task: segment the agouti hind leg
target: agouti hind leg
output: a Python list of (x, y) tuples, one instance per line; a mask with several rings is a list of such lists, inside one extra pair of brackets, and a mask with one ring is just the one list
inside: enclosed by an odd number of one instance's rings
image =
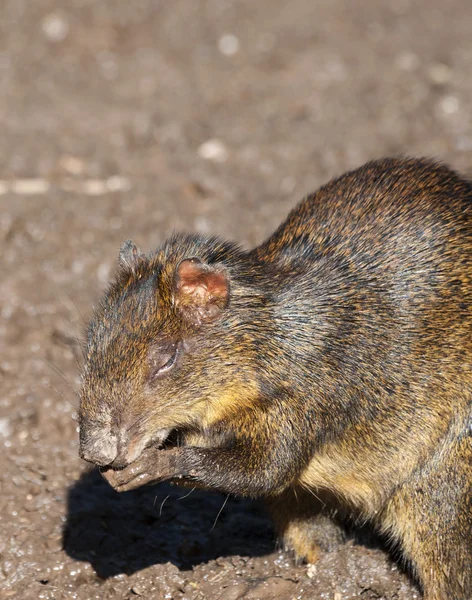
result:
[(399, 535), (405, 555), (412, 561), (415, 570), (423, 586), (425, 600), (472, 600), (472, 437), (466, 434), (458, 440), (431, 465), (424, 469), (414, 480), (397, 492), (388, 507), (386, 523), (393, 533)]
[(321, 552), (332, 550), (345, 540), (344, 532), (339, 526), (323, 513), (323, 502), (301, 488), (290, 488), (278, 496), (269, 498), (266, 502), (277, 532), (281, 539), (285, 548), (294, 551), (297, 560), (303, 560), (309, 563), (314, 563), (319, 559)]

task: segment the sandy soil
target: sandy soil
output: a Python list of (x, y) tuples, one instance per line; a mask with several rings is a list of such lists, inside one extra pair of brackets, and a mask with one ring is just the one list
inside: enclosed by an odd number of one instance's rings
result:
[(320, 1), (129, 0), (5, 0), (0, 10), (0, 249), (1, 255), (0, 300), (0, 492), (0, 598), (61, 598), (250, 599), (419, 599), (418, 589), (377, 543), (351, 537), (343, 547), (324, 555), (316, 567), (296, 566), (289, 554), (278, 551), (270, 523), (258, 503), (229, 499), (213, 494), (187, 491), (163, 485), (118, 495), (78, 457), (75, 391), (79, 389), (77, 341), (91, 308), (112, 275), (120, 242), (131, 237), (148, 251), (159, 244), (173, 229), (222, 234), (248, 245), (262, 241), (302, 195), (334, 176), (369, 159), (389, 154), (435, 155), (467, 173), (472, 161), (472, 12), (469, 0)]

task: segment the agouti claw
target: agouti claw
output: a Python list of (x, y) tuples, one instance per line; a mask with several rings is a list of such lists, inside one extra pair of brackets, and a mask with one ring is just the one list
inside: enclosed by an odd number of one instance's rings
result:
[(149, 448), (134, 462), (120, 470), (115, 470), (111, 468), (105, 469), (101, 471), (102, 475), (115, 490), (120, 492), (135, 489), (144, 485), (158, 482), (175, 476), (175, 471), (174, 466), (176, 449), (166, 450), (161, 450), (154, 448)]
[(131, 490), (151, 482), (155, 482), (156, 478), (147, 473), (141, 473), (135, 476), (128, 476), (126, 479), (120, 476), (124, 471), (108, 471), (101, 473), (104, 477), (116, 491), (121, 492)]

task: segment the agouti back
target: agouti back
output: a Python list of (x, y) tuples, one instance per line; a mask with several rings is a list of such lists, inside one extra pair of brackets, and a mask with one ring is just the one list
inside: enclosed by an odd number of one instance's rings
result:
[[(104, 474), (115, 488), (122, 491), (165, 478), (241, 495), (266, 498), (280, 533), (298, 556), (314, 562), (318, 555), (317, 540), (312, 537), (319, 507), (315, 497), (327, 492), (336, 506), (365, 521), (398, 542), (422, 584), (427, 600), (471, 600), (472, 592), (472, 185), (447, 168), (424, 159), (385, 159), (369, 163), (334, 180), (303, 200), (265, 243), (249, 252), (220, 239), (176, 234), (155, 252), (145, 256), (129, 241), (120, 250), (120, 271), (90, 323), (80, 413), (80, 453), (84, 459), (109, 469)], [(176, 448), (160, 449), (164, 441), (177, 430), (183, 443)]]

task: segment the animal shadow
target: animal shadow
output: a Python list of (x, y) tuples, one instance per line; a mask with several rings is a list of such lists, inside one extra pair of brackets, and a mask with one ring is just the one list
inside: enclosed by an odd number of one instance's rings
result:
[(78, 560), (90, 562), (98, 575), (103, 579), (122, 573), (131, 574), (153, 564), (171, 562), (181, 569), (189, 569), (193, 566), (221, 556), (235, 555), (258, 556), (274, 551), (275, 539), (271, 524), (261, 505), (253, 501), (231, 498), (219, 494), (162, 484), (119, 494), (112, 489), (96, 470), (87, 471), (68, 491), (68, 515), (63, 537), (63, 547), (68, 555)]

